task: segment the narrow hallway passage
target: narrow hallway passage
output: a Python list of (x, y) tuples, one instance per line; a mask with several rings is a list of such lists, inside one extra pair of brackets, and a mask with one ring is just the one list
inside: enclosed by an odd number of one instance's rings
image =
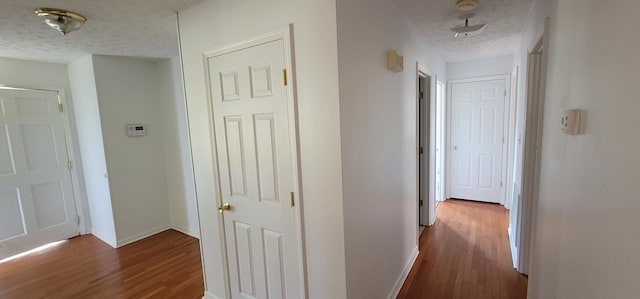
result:
[(477, 299), (487, 298), (494, 299), (515, 299), (526, 298), (527, 284), (527, 277), (518, 273), (513, 269), (507, 231), (508, 223), (508, 211), (501, 205), (459, 200), (447, 200), (438, 206), (436, 223), (431, 227), (425, 229), (420, 238), (420, 253), (397, 298), (417, 299), (421, 298), (440, 299), (472, 298)]

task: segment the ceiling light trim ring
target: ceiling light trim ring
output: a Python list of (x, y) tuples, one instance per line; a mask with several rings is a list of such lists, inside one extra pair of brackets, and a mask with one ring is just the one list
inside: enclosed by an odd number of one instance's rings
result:
[(459, 0), (456, 2), (456, 6), (458, 10), (463, 11), (470, 11), (476, 8), (477, 6), (477, 0)]
[(85, 23), (86, 19), (85, 17), (77, 13), (65, 10), (52, 8), (37, 8), (35, 11), (36, 15), (43, 20), (46, 24), (55, 29), (61, 32), (65, 35), (70, 32), (77, 30)]

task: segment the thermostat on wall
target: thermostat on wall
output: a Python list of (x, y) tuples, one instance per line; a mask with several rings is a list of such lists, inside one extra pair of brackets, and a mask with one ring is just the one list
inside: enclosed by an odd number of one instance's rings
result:
[(145, 136), (146, 134), (146, 125), (142, 124), (128, 124), (127, 127), (127, 133), (129, 137), (136, 137)]

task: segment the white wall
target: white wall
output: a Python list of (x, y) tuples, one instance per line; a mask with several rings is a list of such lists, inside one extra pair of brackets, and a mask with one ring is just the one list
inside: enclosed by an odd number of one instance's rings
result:
[(199, 226), (196, 201), (190, 143), (188, 131), (186, 110), (180, 63), (179, 57), (171, 58), (156, 63), (158, 70), (158, 99), (162, 101), (161, 106), (164, 146), (166, 185), (166, 190), (170, 208), (171, 227), (180, 231), (199, 238)]
[(100, 113), (93, 69), (93, 60), (91, 56), (87, 55), (68, 65), (68, 70), (74, 98), (75, 119), (78, 126), (78, 139), (82, 158), (83, 174), (86, 186), (88, 205), (91, 215), (91, 233), (115, 248), (117, 243), (112, 203), (107, 176), (107, 168), (105, 159), (104, 142), (102, 136), (102, 129), (100, 121)]
[[(413, 260), (417, 251), (416, 136), (416, 61), (428, 68), (432, 76), (431, 91), (435, 99), (435, 76), (444, 81), (446, 77), (445, 63), (427, 43), (414, 26), (402, 16), (398, 9), (392, 2), (383, 0), (337, 1), (338, 42), (340, 89), (340, 104), (342, 145), (344, 210), (347, 281), (347, 298), (387, 298), (402, 285), (401, 276)], [(394, 73), (386, 69), (386, 51), (390, 49), (399, 50), (404, 56), (404, 72)]]
[[(635, 28), (640, 3), (633, 1), (568, 0), (564, 1), (541, 1), (539, 13), (534, 15), (529, 32), (535, 32), (545, 17), (545, 8), (550, 9), (551, 31), (543, 136), (540, 190), (529, 281), (529, 298), (635, 298), (640, 292), (640, 286), (637, 282), (637, 270), (640, 266), (638, 228), (640, 224), (640, 204), (637, 186), (640, 181), (640, 162), (635, 151), (640, 145), (637, 132), (637, 112), (640, 108), (636, 90), (637, 70), (640, 66), (640, 41)], [(562, 111), (575, 108), (584, 109), (583, 135), (567, 136), (560, 132), (558, 123)]]
[[(178, 58), (153, 62), (124, 58), (87, 55), (67, 65), (54, 63), (0, 58), (0, 84), (31, 88), (42, 88), (62, 91), (64, 95), (66, 120), (71, 132), (70, 137), (74, 154), (72, 178), (77, 189), (75, 194), (81, 221), (80, 233), (92, 233), (114, 247), (118, 246), (158, 230), (172, 227), (198, 238), (199, 234), (189, 143), (180, 67)], [(120, 186), (110, 186), (117, 189), (120, 208), (128, 212), (114, 216), (107, 166), (103, 135), (103, 122), (109, 126), (111, 156), (113, 161), (109, 166)], [(124, 118), (133, 120), (148, 119), (153, 125), (149, 136), (136, 140), (125, 138)], [(101, 84), (97, 92), (95, 69)], [(138, 143), (144, 139), (145, 146), (141, 148)], [(121, 228), (116, 235), (116, 225)], [(143, 183), (142, 187), (132, 185)], [(130, 141), (136, 141), (132, 147)]]
[[(169, 204), (166, 189), (166, 175), (164, 163), (164, 128), (161, 117), (161, 103), (157, 89), (157, 69), (154, 63), (131, 58), (94, 55), (93, 60), (96, 87), (100, 109), (100, 117), (104, 142), (111, 197), (114, 213), (118, 247), (149, 235), (169, 228)], [(128, 137), (126, 133), (127, 124), (147, 124), (147, 135), (143, 137)]]
[(73, 156), (71, 157), (76, 168), (72, 172), (72, 179), (76, 188), (76, 193), (77, 209), (81, 218), (80, 232), (85, 233), (91, 230), (91, 222), (88, 204), (86, 198), (84, 179), (81, 172), (82, 166), (75, 122), (72, 94), (69, 80), (69, 76), (66, 65), (62, 64), (33, 61), (4, 58), (0, 58), (0, 84), (32, 88), (40, 88), (63, 91), (64, 95), (64, 100), (66, 105), (65, 112), (66, 117), (65, 124), (71, 132), (71, 136), (67, 136), (72, 140), (70, 146), (73, 150)]
[(447, 80), (464, 79), (478, 77), (498, 75), (511, 74), (513, 67), (513, 62), (514, 58), (511, 54), (507, 56), (503, 56), (478, 60), (474, 60), (458, 62), (453, 62), (447, 63)]
[(289, 23), (294, 23), (299, 129), (300, 158), (304, 231), (306, 238), (306, 261), (309, 298), (326, 298), (339, 299), (346, 298), (341, 164), (336, 23), (335, 1), (300, 0), (246, 1), (229, 0), (206, 0), (179, 14), (185, 76), (185, 84), (201, 227), (202, 243), (207, 295), (224, 298), (223, 271), (217, 208), (218, 197), (214, 185), (211, 136), (202, 54), (259, 35), (286, 28)]

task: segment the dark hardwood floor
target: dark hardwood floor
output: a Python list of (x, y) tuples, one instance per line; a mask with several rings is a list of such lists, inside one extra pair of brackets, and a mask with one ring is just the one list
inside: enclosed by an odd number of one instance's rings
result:
[(204, 290), (199, 241), (194, 238), (173, 230), (169, 230), (120, 248), (114, 249), (92, 235), (86, 235), (71, 239), (59, 245), (49, 249), (0, 264), (0, 298), (6, 299), (43, 298), (202, 298)]
[(455, 299), (459, 298), (488, 299), (515, 299), (526, 298), (527, 278), (513, 269), (507, 231), (508, 223), (508, 211), (499, 205), (459, 200), (447, 200), (438, 206), (436, 223), (431, 227), (425, 229), (420, 238), (420, 253), (397, 298), (418, 299)]

